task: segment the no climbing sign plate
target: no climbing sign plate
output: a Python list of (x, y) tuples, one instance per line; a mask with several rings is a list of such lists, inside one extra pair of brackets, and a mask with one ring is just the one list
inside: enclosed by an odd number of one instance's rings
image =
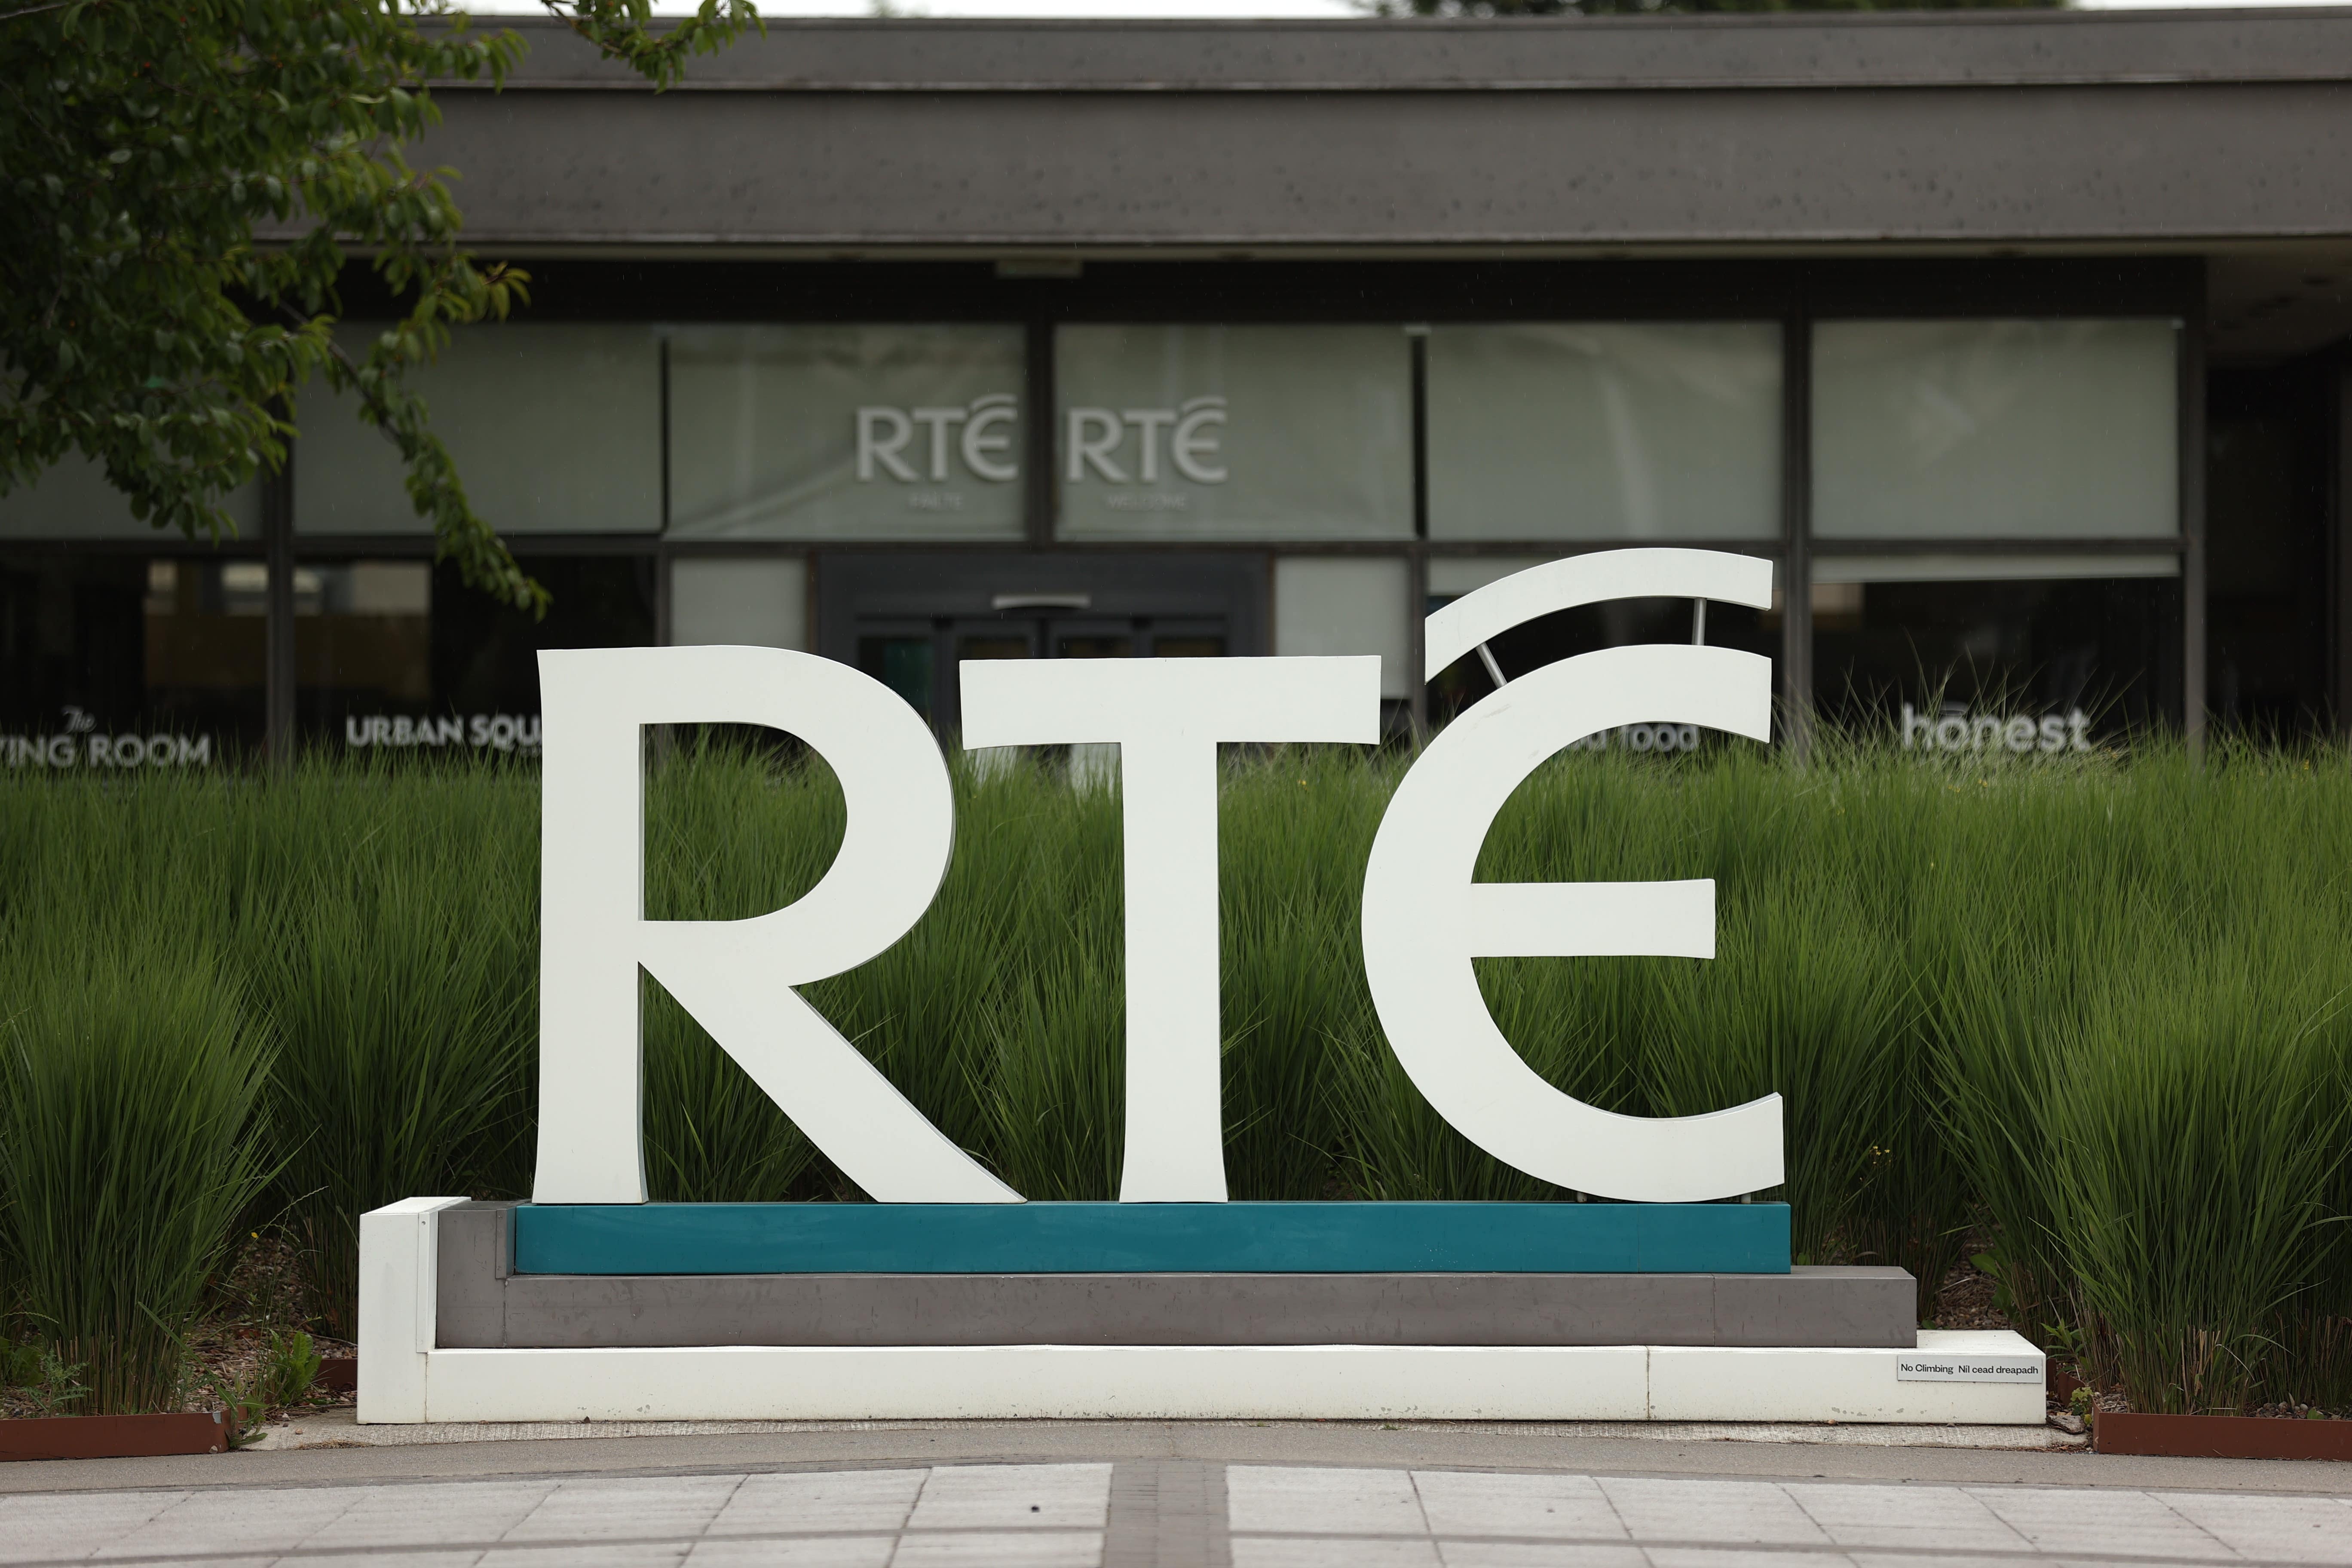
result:
[(2045, 1367), (2038, 1357), (1906, 1354), (1896, 1359), (1897, 1382), (2042, 1383), (2046, 1378)]

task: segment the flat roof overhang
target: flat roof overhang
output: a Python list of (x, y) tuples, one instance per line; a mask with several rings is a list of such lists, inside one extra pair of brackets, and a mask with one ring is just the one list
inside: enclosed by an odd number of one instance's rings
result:
[(686, 85), (657, 96), (552, 24), (521, 25), (532, 52), (501, 94), (455, 83), (436, 88), (444, 121), (411, 160), (457, 167), (469, 244), (499, 254), (767, 258), (1214, 258), (2167, 254), (2207, 257), (2217, 351), (2260, 356), (2303, 352), (2352, 330), (2352, 9), (2317, 11), (1801, 15), (1433, 23), (785, 22), (691, 66)]

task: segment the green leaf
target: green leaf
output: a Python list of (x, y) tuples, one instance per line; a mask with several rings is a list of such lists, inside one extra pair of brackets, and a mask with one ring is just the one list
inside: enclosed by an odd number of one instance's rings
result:
[[(70, 453), (96, 461), (140, 514), (196, 534), (225, 531), (224, 496), (282, 460), (292, 425), (278, 417), (329, 353), (346, 264), (338, 236), (365, 246), (373, 269), (406, 312), (395, 355), (329, 372), (402, 450), (414, 502), (467, 583), (525, 610), (542, 611), (547, 600), (471, 505), (423, 405), (401, 384), (405, 367), (437, 355), (449, 331), (528, 301), (520, 272), (483, 279), (455, 241), (461, 222), (446, 169), (412, 170), (404, 145), (435, 121), (431, 79), (486, 73), (501, 81), (524, 46), (512, 32), (456, 37), (432, 9), (363, 0), (76, 0), (57, 9), (8, 11), (0, 80), (0, 170), (19, 171), (0, 207), (0, 352), (16, 380), (0, 486), (31, 479)], [(647, 8), (633, 0), (556, 0), (547, 8), (602, 50), (667, 85), (683, 32), (651, 30)], [(258, 327), (299, 331), (299, 351), (264, 353), (245, 334)], [(296, 235), (261, 256), (254, 226), (264, 214)], [(750, 8), (729, 0), (728, 26), (756, 26)]]

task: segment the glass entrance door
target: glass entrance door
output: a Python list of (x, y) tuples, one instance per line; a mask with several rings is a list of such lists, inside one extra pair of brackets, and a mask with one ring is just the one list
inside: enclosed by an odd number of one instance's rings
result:
[(943, 731), (961, 721), (956, 668), (961, 661), (992, 658), (1196, 658), (1259, 652), (1264, 643), (1265, 565), (1263, 557), (1222, 555), (947, 555), (827, 556), (820, 558), (818, 651), (854, 664), (897, 692)]
[(1227, 652), (1231, 636), (1225, 618), (1214, 616), (1150, 617), (1046, 616), (1008, 613), (989, 617), (937, 617), (929, 624), (878, 616), (859, 626), (857, 667), (890, 688), (936, 723), (941, 721), (938, 694), (954, 683), (954, 666), (967, 660), (1045, 658), (1066, 658), (1221, 657)]

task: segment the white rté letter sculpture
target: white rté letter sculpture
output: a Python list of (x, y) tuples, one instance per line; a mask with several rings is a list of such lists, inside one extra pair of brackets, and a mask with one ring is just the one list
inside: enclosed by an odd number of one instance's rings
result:
[[(1536, 766), (1572, 742), (1613, 726), (1666, 720), (1769, 739), (1769, 661), (1726, 648), (1655, 645), (1618, 647), (1566, 659), (1511, 680), (1439, 732), (1403, 779), (1376, 834), (1361, 901), (1364, 955), (1376, 1009), (1400, 1062), (1438, 1113), (1485, 1151), (1517, 1168), (1572, 1190), (1629, 1201), (1686, 1202), (1739, 1195), (1783, 1180), (1782, 1103), (1778, 1094), (1708, 1115), (1654, 1120), (1608, 1113), (1557, 1090), (1528, 1068), (1496, 1027), (1475, 982), (1475, 956), (1670, 955), (1712, 958), (1716, 950), (1713, 882), (1475, 883), (1476, 857), (1497, 812)], [(1425, 668), (1431, 676), (1509, 627), (1543, 614), (1610, 598), (1662, 596), (1769, 605), (1771, 563), (1727, 553), (1664, 549), (1620, 551), (1564, 560), (1507, 577), (1444, 608), (1428, 622)]]
[[(760, 647), (687, 647), (541, 652), (540, 658), (543, 722), (541, 1108), (534, 1201), (543, 1204), (644, 1203), (638, 967), (653, 974), (845, 1173), (878, 1202), (1018, 1202), (1020, 1197), (956, 1148), (793, 989), (870, 960), (910, 929), (935, 896), (952, 847), (952, 802), (944, 761), (924, 720), (880, 683), (845, 665), (798, 652)], [(847, 825), (836, 858), (814, 889), (787, 908), (741, 921), (646, 921), (643, 912), (643, 725), (694, 722), (756, 722), (795, 734), (830, 764), (845, 795)]]
[(1265, 658), (966, 661), (961, 667), (964, 743), (969, 747), (1112, 742), (1120, 747), (1125, 861), (1126, 1121), (1119, 1200), (1127, 1202), (1223, 1202), (1227, 1196), (1223, 1144), (1218, 918), (1217, 747), (1221, 742), (1375, 742), (1380, 726), (1379, 658)]
[[(836, 662), (783, 649), (709, 647), (562, 651), (541, 654), (543, 720), (541, 1116), (534, 1199), (541, 1204), (644, 1203), (638, 969), (657, 979), (850, 1179), (878, 1202), (1020, 1202), (933, 1127), (793, 989), (874, 958), (912, 927), (938, 891), (953, 840), (950, 784), (924, 720), (876, 680)], [(1471, 879), (1489, 824), (1514, 790), (1545, 759), (1571, 742), (1616, 725), (1664, 720), (1769, 738), (1769, 663), (1754, 656), (1707, 647), (1634, 646), (1583, 656), (1532, 672), (1475, 705), (1432, 742), (1402, 782), (1375, 837), (1363, 890), (1363, 944), (1372, 997), (1398, 1058), (1439, 1114), (1496, 1158), (1555, 1184), (1605, 1196), (1654, 1202), (1702, 1200), (1761, 1190), (1783, 1180), (1780, 1097), (1704, 1116), (1653, 1120), (1610, 1114), (1559, 1092), (1528, 1068), (1493, 1024), (1471, 967), (1476, 956), (1715, 953), (1711, 882), (1498, 884)], [(1127, 1101), (1123, 1201), (1223, 1200), (1217, 916), (1217, 744), (1225, 742), (1376, 742), (1379, 725), (1378, 658), (980, 661), (961, 667), (968, 747), (1108, 742), (1120, 745), (1126, 849)], [(835, 862), (814, 889), (787, 908), (742, 921), (649, 921), (643, 917), (643, 727), (682, 722), (756, 722), (796, 734), (831, 764), (845, 796), (847, 828)], [(1609, 598), (1660, 596), (1769, 605), (1770, 563), (1709, 552), (1633, 549), (1563, 561), (1504, 578), (1431, 616), (1426, 645), (1430, 673), (1533, 616)]]

